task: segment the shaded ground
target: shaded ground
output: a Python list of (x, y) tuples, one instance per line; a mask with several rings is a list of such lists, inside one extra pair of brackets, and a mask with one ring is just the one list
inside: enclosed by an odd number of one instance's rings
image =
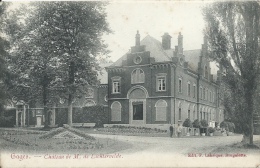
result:
[(131, 144), (125, 142), (119, 141), (115, 138), (97, 138), (94, 140), (88, 140), (60, 139), (56, 139), (52, 138), (48, 139), (40, 139), (39, 137), (46, 133), (42, 131), (32, 131), (24, 129), (18, 131), (14, 129), (8, 129), (6, 130), (0, 129), (0, 148), (1, 152), (7, 152), (14, 151), (26, 153), (37, 153), (41, 152), (44, 153), (48, 152), (53, 153), (64, 153), (68, 152), (75, 153), (73, 152), (82, 153), (86, 152), (91, 153), (97, 153), (101, 152), (104, 153), (112, 153), (132, 147)]

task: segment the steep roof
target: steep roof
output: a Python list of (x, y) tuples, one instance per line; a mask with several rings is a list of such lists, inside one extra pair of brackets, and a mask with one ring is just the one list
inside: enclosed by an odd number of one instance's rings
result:
[[(146, 51), (150, 51), (150, 56), (154, 58), (155, 60), (155, 62), (162, 62), (171, 61), (172, 56), (173, 58), (174, 49), (164, 50), (162, 46), (161, 42), (154, 38), (149, 35), (147, 35), (140, 43), (141, 45), (145, 45), (145, 49)], [(193, 50), (187, 50), (183, 52), (183, 53), (185, 57), (185, 61), (187, 61), (190, 69), (197, 73), (198, 69), (198, 64), (200, 60), (201, 50), (202, 49), (197, 49)], [(129, 50), (127, 53), (123, 55), (123, 56), (110, 66), (111, 67), (118, 66), (122, 66), (122, 61), (127, 59), (127, 54), (131, 53), (130, 52)]]
[(100, 80), (100, 84), (107, 84), (108, 82), (108, 74), (106, 70), (105, 71), (105, 67), (107, 67), (113, 64), (114, 63), (102, 63), (104, 64), (100, 64), (101, 70), (100, 74), (99, 72), (98, 74), (98, 78), (97, 76), (98, 80)]

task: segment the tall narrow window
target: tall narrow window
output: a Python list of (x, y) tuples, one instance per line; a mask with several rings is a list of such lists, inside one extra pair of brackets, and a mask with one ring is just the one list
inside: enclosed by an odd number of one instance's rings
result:
[(188, 117), (190, 120), (190, 108), (188, 111)]
[(164, 100), (158, 100), (155, 105), (156, 111), (156, 121), (166, 121), (167, 115), (167, 102)]
[(132, 74), (131, 75), (131, 83), (133, 84), (140, 83), (144, 83), (145, 79), (144, 71), (143, 70), (138, 68), (138, 69), (133, 70)]
[(208, 100), (208, 89), (206, 89), (206, 95), (205, 99)]
[(212, 92), (210, 90), (209, 95), (209, 101), (212, 102)]
[(113, 77), (112, 80), (112, 93), (120, 93), (121, 91), (121, 77)]
[(206, 90), (204, 86), (203, 91), (203, 98), (205, 101), (206, 97)]
[(203, 98), (202, 94), (203, 96), (202, 86), (200, 86), (200, 96), (201, 100)]
[(166, 74), (159, 74), (156, 76), (157, 80), (156, 83), (157, 81), (157, 91), (166, 91)]
[(188, 92), (188, 96), (190, 96), (190, 91), (191, 93), (190, 89), (191, 90), (190, 86), (190, 82), (188, 82), (188, 87), (187, 85), (188, 89), (187, 87)]
[(205, 64), (204, 73), (205, 71), (204, 76), (207, 80), (208, 76), (208, 68)]
[(193, 88), (193, 98), (197, 97), (196, 96), (196, 85), (194, 83)]
[(182, 91), (182, 80), (183, 79), (179, 78), (179, 93), (183, 92)]
[(111, 121), (121, 121), (121, 103), (117, 101), (116, 101), (112, 103), (111, 108)]
[(194, 108), (193, 113), (193, 120), (197, 119), (196, 118), (196, 117), (195, 114), (196, 116), (195, 110)]
[(179, 108), (179, 120), (181, 120), (181, 108)]

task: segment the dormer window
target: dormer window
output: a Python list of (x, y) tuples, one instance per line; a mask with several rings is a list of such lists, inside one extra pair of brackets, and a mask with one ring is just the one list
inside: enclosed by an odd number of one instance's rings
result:
[(120, 77), (116, 76), (118, 77), (113, 77), (112, 80), (112, 94), (116, 94), (121, 92), (121, 77)]
[(131, 83), (133, 84), (140, 83), (144, 83), (145, 79), (144, 71), (142, 69), (138, 68), (138, 69), (133, 70), (131, 77)]

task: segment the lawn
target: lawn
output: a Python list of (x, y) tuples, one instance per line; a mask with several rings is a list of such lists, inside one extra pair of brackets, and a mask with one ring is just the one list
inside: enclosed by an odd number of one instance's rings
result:
[(40, 138), (47, 136), (43, 136), (48, 132), (44, 131), (20, 130), (16, 130), (14, 129), (10, 130), (6, 130), (0, 129), (0, 147), (1, 151), (10, 151), (31, 152), (35, 153), (42, 152), (63, 153), (69, 151), (69, 152), (86, 153), (108, 153), (120, 151), (131, 147), (131, 145), (127, 143), (119, 141), (115, 139), (103, 138), (94, 138), (94, 137), (82, 139), (58, 138), (60, 139), (52, 138)]

